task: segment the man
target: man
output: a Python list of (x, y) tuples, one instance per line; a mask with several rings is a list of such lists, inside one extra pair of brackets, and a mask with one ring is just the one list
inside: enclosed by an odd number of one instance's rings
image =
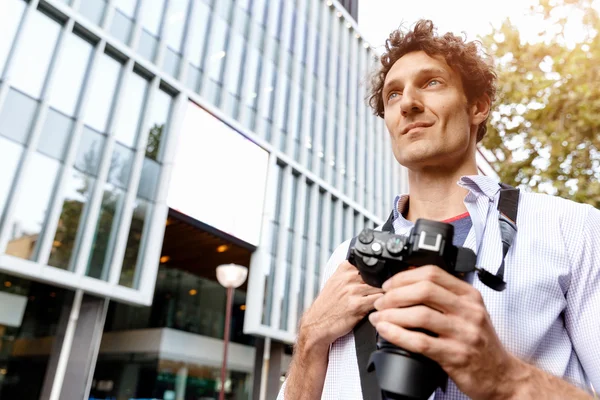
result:
[[(287, 400), (306, 399), (362, 399), (353, 332), (354, 326), (374, 308), (369, 319), (381, 336), (401, 348), (424, 355), (439, 363), (449, 377), (446, 393), (436, 390), (435, 399), (589, 399), (592, 385), (600, 389), (600, 212), (592, 207), (545, 195), (521, 192), (517, 219), (518, 231), (506, 258), (505, 277), (508, 286), (504, 292), (495, 292), (484, 285), (472, 273), (465, 281), (451, 275), (436, 266), (425, 266), (401, 272), (388, 280), (381, 290), (365, 285), (353, 265), (345, 261), (349, 241), (338, 247), (325, 268), (323, 290), (302, 318), (292, 364), (279, 397)], [(409, 194), (398, 197), (395, 202), (393, 227), (396, 234), (407, 235), (417, 218), (453, 222), (456, 227), (455, 244), (470, 248), (477, 253), (477, 264), (495, 274), (502, 262), (502, 249), (497, 208), (500, 186), (489, 177), (477, 176), (476, 145), (486, 132), (486, 124), (495, 95), (495, 72), (481, 57), (477, 46), (451, 34), (437, 36), (431, 21), (419, 21), (409, 33), (393, 32), (387, 41), (379, 72), (374, 79), (370, 103), (377, 115), (383, 117), (392, 140), (393, 152), (398, 162), (409, 170)], [(423, 328), (439, 336), (429, 336), (410, 328)]]

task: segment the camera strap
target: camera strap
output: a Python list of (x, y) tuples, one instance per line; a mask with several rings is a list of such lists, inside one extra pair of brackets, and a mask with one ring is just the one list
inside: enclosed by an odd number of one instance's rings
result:
[[(377, 345), (376, 330), (370, 322), (367, 315), (355, 326), (353, 330), (361, 387), (363, 399), (374, 400), (379, 400), (382, 398), (380, 389), (376, 378), (376, 374), (367, 370), (371, 353), (377, 350)], [(392, 212), (382, 227), (382, 231), (394, 233), (393, 224), (394, 213)], [(357, 237), (353, 237), (350, 243), (348, 253), (346, 258), (350, 257), (350, 250), (355, 244)]]
[(503, 244), (502, 263), (495, 276), (484, 270), (478, 270), (480, 280), (485, 284), (496, 290), (503, 291), (506, 285), (504, 281), (505, 260), (509, 249), (513, 242), (517, 232), (517, 218), (519, 198), (519, 190), (507, 184), (500, 183), (501, 190), (498, 204), (499, 216), (499, 223), (501, 238)]

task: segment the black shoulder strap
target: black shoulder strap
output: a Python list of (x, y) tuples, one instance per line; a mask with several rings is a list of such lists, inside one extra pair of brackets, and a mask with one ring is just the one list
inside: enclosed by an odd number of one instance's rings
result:
[(517, 232), (517, 218), (519, 198), (519, 190), (507, 184), (500, 183), (501, 188), (500, 192), (500, 196), (498, 204), (500, 229), (503, 246), (503, 253), (502, 262), (497, 274), (497, 276), (503, 279), (505, 264), (505, 258)]
[[(376, 331), (370, 322), (367, 315), (354, 327), (353, 331), (355, 342), (355, 346), (363, 399), (368, 400), (377, 400), (381, 399), (381, 392), (374, 372), (368, 372), (367, 370), (371, 353), (377, 350), (376, 339)], [(382, 227), (382, 231), (393, 232), (393, 211)], [(352, 248), (357, 239), (355, 236), (351, 241), (349, 249)]]

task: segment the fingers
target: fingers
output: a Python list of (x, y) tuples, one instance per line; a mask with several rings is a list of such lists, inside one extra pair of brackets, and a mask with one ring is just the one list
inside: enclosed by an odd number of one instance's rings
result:
[(365, 315), (369, 312), (375, 309), (374, 306), (375, 301), (380, 298), (384, 294), (382, 293), (373, 293), (375, 294), (370, 294), (362, 297), (360, 300), (360, 304), (361, 314)]
[(470, 294), (474, 290), (471, 285), (450, 274), (437, 266), (429, 265), (403, 271), (393, 276), (384, 283), (383, 287), (386, 291), (392, 288), (397, 288), (414, 284), (415, 283), (423, 281), (428, 281), (436, 284), (458, 295)]
[(437, 361), (439, 360), (441, 355), (448, 351), (451, 340), (442, 338), (436, 338), (421, 332), (409, 330), (399, 326), (386, 322), (381, 322), (376, 325), (377, 332), (386, 340), (401, 348), (414, 353), (418, 353)]
[(375, 305), (377, 310), (381, 310), (393, 308), (398, 308), (409, 307), (422, 304), (439, 311), (447, 313), (460, 311), (458, 310), (459, 296), (438, 285), (429, 281), (421, 281), (408, 286), (404, 286), (397, 288), (393, 288), (387, 291), (384, 296), (377, 301)]
[(426, 306), (420, 305), (412, 307), (395, 309), (387, 309), (372, 313), (369, 318), (372, 324), (376, 326), (381, 323), (386, 322), (408, 329), (421, 328), (437, 334), (443, 337), (447, 337), (453, 335), (455, 331), (451, 318), (441, 313)]

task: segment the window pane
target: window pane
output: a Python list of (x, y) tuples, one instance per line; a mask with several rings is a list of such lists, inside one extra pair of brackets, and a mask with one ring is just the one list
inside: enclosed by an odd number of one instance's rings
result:
[(94, 23), (99, 25), (101, 23), (105, 8), (106, 8), (106, 0), (86, 0), (81, 2), (79, 8), (79, 12), (87, 18)]
[(161, 90), (160, 89), (155, 97), (152, 108), (152, 112), (149, 114), (151, 127), (149, 133), (146, 150), (146, 157), (158, 161), (161, 142), (166, 129), (167, 124), (172, 100), (171, 96)]
[(242, 63), (242, 58), (244, 53), (244, 49), (247, 47), (243, 36), (236, 34), (230, 40), (229, 51), (226, 60), (229, 66), (229, 71), (226, 80), (226, 85), (229, 92), (235, 95), (239, 94), (240, 78), (243, 70), (239, 67)]
[(81, 218), (83, 214), (84, 208), (87, 204), (95, 181), (92, 177), (74, 170), (73, 173), (67, 183), (66, 192), (58, 225), (55, 235), (48, 265), (63, 269), (71, 269), (70, 262), (74, 249)]
[(84, 118), (84, 122), (91, 127), (101, 132), (106, 132), (107, 125), (112, 108), (122, 66), (119, 62), (105, 54), (102, 54), (95, 67), (94, 77), (92, 81)]
[(48, 205), (52, 196), (59, 167), (59, 163), (39, 153), (34, 153), (29, 165), (19, 194), (19, 198), (14, 211), (14, 218), (11, 230), (11, 237), (5, 253), (21, 258), (34, 259), (36, 244), (44, 226), (48, 209)]
[(167, 46), (179, 53), (181, 50), (183, 31), (185, 27), (188, 8), (189, 0), (171, 0), (169, 3), (169, 9), (165, 23), (166, 23), (165, 39)]
[(146, 202), (138, 199), (133, 214), (124, 257), (122, 265), (121, 274), (119, 282), (120, 285), (128, 287), (132, 287), (137, 286), (136, 277), (138, 258), (143, 237), (144, 226), (146, 221), (146, 217), (150, 215), (149, 204)]
[(139, 43), (138, 48), (138, 52), (145, 58), (152, 61), (154, 60), (156, 50), (158, 43), (158, 38), (152, 35), (143, 29), (141, 34)]
[(23, 147), (9, 140), (0, 137), (0, 169), (2, 172), (0, 175), (0, 223), (2, 219), (7, 198), (13, 185), (13, 180), (17, 170), (23, 149)]
[(123, 14), (120, 10), (116, 10), (113, 18), (111, 24), (110, 31), (113, 36), (118, 39), (122, 42), (128, 44), (133, 26), (133, 21), (128, 17)]
[(0, 135), (10, 138), (20, 143), (26, 143), (36, 111), (38, 102), (14, 89), (10, 89), (1, 112), (0, 113)]
[(164, 9), (164, 0), (147, 0), (142, 3), (141, 24), (147, 31), (156, 36), (158, 36), (160, 28), (161, 21)]
[(119, 114), (119, 121), (116, 127), (116, 139), (120, 142), (129, 147), (135, 147), (137, 140), (137, 136), (141, 120), (143, 107), (147, 94), (148, 82), (137, 74), (133, 74), (128, 81), (127, 86), (123, 93), (124, 97)]
[(206, 60), (206, 68), (208, 71), (210, 78), (217, 83), (221, 83), (221, 73), (223, 64), (223, 60), (226, 55), (225, 46), (226, 37), (228, 30), (228, 26), (225, 21), (220, 18), (213, 19), (213, 31), (210, 40), (209, 49)]
[(84, 127), (81, 140), (75, 162), (75, 168), (81, 171), (95, 176), (97, 174), (105, 142), (105, 136), (98, 133), (86, 127)]
[(50, 108), (43, 126), (38, 146), (38, 151), (62, 162), (70, 136), (73, 125), (73, 120), (65, 115)]
[(135, 155), (134, 151), (121, 145), (117, 142), (112, 156), (108, 179), (110, 183), (120, 187), (126, 189), (128, 184)]
[(136, 6), (137, 0), (115, 0), (115, 7), (126, 15), (130, 17), (133, 17), (135, 13)]
[(65, 46), (58, 63), (51, 93), (49, 99), (49, 104), (58, 110), (70, 116), (74, 115), (78, 103), (83, 82), (87, 71), (90, 58), (93, 49), (92, 45), (78, 36), (73, 34), (69, 34), (65, 42)]
[(23, 0), (9, 0), (7, 6), (4, 7), (2, 13), (0, 13), (0, 26), (2, 26), (2, 35), (0, 35), (0, 79), (2, 75), (7, 57), (13, 43), (15, 34), (21, 20), (26, 4)]
[(158, 182), (158, 178), (160, 170), (159, 164), (151, 159), (145, 158), (143, 164), (142, 172), (140, 182), (138, 188), (138, 197), (140, 197), (149, 200), (154, 200), (155, 196), (156, 188)]
[(27, 24), (14, 61), (12, 71), (12, 82), (13, 86), (34, 97), (39, 98), (56, 44), (60, 29), (60, 25), (56, 22), (38, 11), (35, 10)]
[(92, 245), (87, 267), (86, 275), (98, 279), (107, 280), (109, 271), (110, 256), (114, 249), (114, 242), (116, 238), (116, 231), (118, 227), (119, 214), (121, 213), (124, 197), (124, 192), (116, 188), (111, 185), (107, 185), (104, 193), (100, 211), (94, 235), (94, 240)]
[(206, 38), (206, 32), (208, 24), (208, 20), (211, 10), (204, 2), (196, 1), (194, 8), (194, 12), (192, 16), (187, 40), (190, 40), (189, 51), (189, 60), (194, 66), (199, 67), (202, 65), (203, 55)]

